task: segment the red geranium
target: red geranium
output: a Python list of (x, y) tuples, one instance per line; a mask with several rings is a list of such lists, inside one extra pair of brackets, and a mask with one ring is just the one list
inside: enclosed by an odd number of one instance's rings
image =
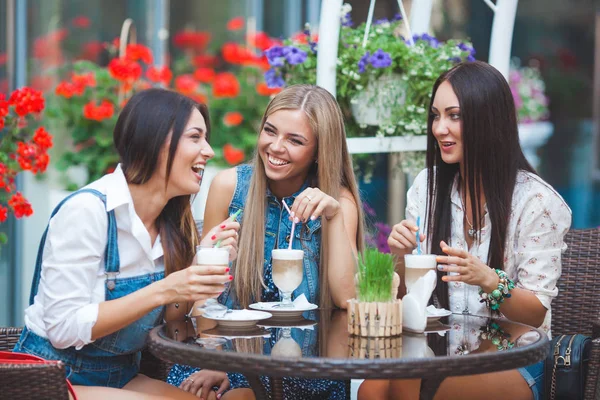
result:
[(148, 70), (146, 74), (147, 77), (150, 81), (163, 84), (164, 86), (168, 86), (171, 80), (173, 75), (171, 70), (166, 66), (159, 67), (151, 66)]
[(10, 105), (14, 106), (15, 112), (22, 117), (32, 113), (38, 113), (43, 110), (45, 103), (42, 92), (24, 86), (24, 88), (16, 90), (12, 93), (8, 101)]
[(140, 60), (147, 64), (151, 64), (153, 59), (151, 50), (147, 47), (143, 45), (139, 44), (128, 44), (126, 48), (125, 55), (126, 53), (126, 58), (132, 61), (136, 61)]
[(12, 208), (16, 218), (28, 217), (33, 214), (33, 211), (31, 205), (27, 200), (20, 192), (16, 192), (8, 201), (8, 205)]
[(175, 34), (173, 40), (176, 47), (184, 49), (189, 49), (198, 51), (202, 51), (207, 45), (211, 38), (211, 34), (207, 32), (197, 31), (199, 32), (186, 30), (185, 31), (181, 31)]
[(195, 92), (199, 85), (192, 74), (186, 74), (179, 76), (175, 79), (175, 86), (176, 90), (183, 94), (187, 95)]
[(125, 82), (129, 82), (134, 81), (140, 78), (142, 73), (142, 69), (140, 65), (136, 62), (125, 58), (116, 58), (111, 60), (108, 66), (109, 71), (112, 77), (120, 81)]
[(4, 207), (1, 204), (0, 206), (0, 223), (2, 223), (6, 221), (8, 214), (8, 208)]
[(228, 30), (232, 31), (236, 31), (241, 30), (244, 26), (244, 21), (243, 17), (236, 17), (234, 18), (233, 18), (228, 22), (226, 26)]
[(215, 77), (216, 74), (213, 68), (201, 67), (195, 70), (194, 74), (194, 78), (198, 81), (202, 83), (209, 83), (213, 81)]
[(87, 16), (79, 15), (81, 16), (76, 16), (72, 21), (73, 26), (77, 27), (82, 29), (87, 28), (91, 25), (91, 20)]
[(260, 83), (256, 85), (256, 89), (257, 93), (263, 96), (269, 96), (274, 95), (278, 93), (283, 89), (279, 87), (273, 88), (269, 88), (267, 84), (264, 82), (260, 82)]
[(236, 165), (240, 163), (244, 160), (245, 156), (244, 151), (240, 149), (233, 147), (230, 143), (223, 145), (223, 156), (226, 162), (227, 162), (231, 165)]
[(229, 112), (224, 115), (223, 120), (224, 124), (229, 127), (237, 126), (241, 124), (242, 123), (244, 119), (243, 115), (239, 112)]
[(224, 72), (216, 75), (213, 84), (213, 95), (218, 98), (232, 98), (237, 97), (240, 92), (240, 86), (239, 82), (234, 74), (229, 72)]
[(83, 109), (83, 114), (85, 118), (99, 122), (105, 119), (111, 118), (114, 113), (114, 107), (111, 102), (107, 100), (103, 100), (97, 107), (94, 101), (92, 101), (86, 104)]

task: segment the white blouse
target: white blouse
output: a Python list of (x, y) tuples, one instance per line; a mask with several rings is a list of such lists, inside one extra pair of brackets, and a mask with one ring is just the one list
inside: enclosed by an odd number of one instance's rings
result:
[(78, 349), (91, 342), (91, 332), (98, 315), (98, 303), (105, 301), (105, 286), (104, 255), (107, 242), (107, 212), (114, 209), (117, 225), (120, 262), (120, 272), (117, 279), (144, 275), (164, 271), (163, 251), (159, 236), (152, 247), (149, 233), (136, 213), (129, 189), (120, 165), (113, 172), (86, 186), (106, 195), (106, 208), (101, 200), (93, 194), (83, 193), (75, 196), (67, 201), (50, 221), (43, 256), (40, 285), (33, 304), (25, 310), (25, 325), (34, 333), (41, 337), (48, 338), (55, 348), (65, 348), (74, 346)]
[[(518, 287), (533, 292), (548, 311), (541, 328), (550, 335), (551, 317), (551, 300), (558, 295), (556, 284), (561, 274), (561, 254), (567, 249), (563, 238), (571, 226), (571, 210), (558, 193), (538, 176), (521, 170), (517, 176), (507, 234), (504, 262), (504, 270)], [(458, 177), (451, 190), (452, 213), (450, 247), (464, 249), (487, 264), (491, 235), (491, 222), (485, 206), (485, 221), (481, 230), (481, 244), (475, 242), (469, 250), (464, 235), (464, 212), (458, 188)], [(450, 310), (454, 313), (462, 313), (467, 307), (470, 314), (491, 317), (491, 313), (484, 303), (480, 303), (479, 287), (459, 282), (451, 282), (448, 289)], [(415, 221), (419, 215), (422, 220), (426, 217), (427, 195), (427, 170), (423, 170), (416, 178), (407, 195), (406, 219)], [(453, 333), (463, 336), (459, 326), (451, 329), (451, 345)], [(424, 244), (430, 251), (430, 244), (426, 239)], [(421, 226), (422, 231), (426, 232), (426, 226)]]

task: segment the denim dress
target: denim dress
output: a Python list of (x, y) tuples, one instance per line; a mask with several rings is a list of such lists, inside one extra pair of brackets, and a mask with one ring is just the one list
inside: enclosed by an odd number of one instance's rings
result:
[[(271, 192), (267, 190), (267, 208), (266, 212), (263, 275), (264, 282), (267, 287), (263, 287), (261, 299), (255, 300), (265, 302), (280, 301), (279, 291), (273, 283), (271, 253), (273, 249), (288, 248), (292, 223), (287, 212), (278, 199)], [(321, 236), (321, 217), (315, 220), (296, 225), (292, 248), (304, 251), (304, 267), (302, 284), (293, 292), (293, 300), (303, 293), (310, 303), (319, 304), (319, 271)], [(285, 399), (344, 399), (347, 397), (344, 381), (339, 381), (287, 377), (283, 379)], [(229, 215), (241, 210), (238, 220), (243, 224), (243, 212), (254, 168), (249, 165), (236, 166), (237, 179), (236, 188), (229, 207)], [(292, 336), (302, 348), (303, 357), (315, 356), (317, 336), (314, 332), (294, 330)], [(178, 386), (182, 381), (198, 369), (176, 364), (172, 369), (167, 380), (171, 384)], [(219, 302), (233, 309), (240, 309), (232, 285), (228, 285), (219, 298)], [(242, 374), (228, 373), (232, 389), (250, 386)], [(291, 208), (296, 198), (309, 186), (306, 181), (301, 188), (291, 196), (281, 199)], [(276, 329), (265, 344), (265, 353), (269, 352), (276, 339)], [(270, 389), (270, 378), (261, 376), (264, 387)]]
[[(122, 329), (107, 336), (100, 338), (78, 350), (73, 347), (62, 349), (54, 348), (48, 339), (39, 336), (25, 327), (13, 351), (31, 354), (50, 360), (59, 360), (65, 363), (67, 376), (73, 385), (98, 386), (122, 388), (138, 374), (141, 355), (149, 331), (162, 321), (164, 306), (156, 308), (141, 318)], [(117, 228), (114, 210), (107, 212), (108, 222), (108, 238), (105, 254), (105, 269), (107, 277), (105, 285), (105, 301), (114, 300), (125, 296), (164, 278), (164, 272), (152, 273), (140, 276), (118, 279), (120, 265), (117, 241)], [(33, 302), (41, 279), (42, 259), (48, 228), (46, 228), (41, 240), (38, 252), (30, 297), (30, 306)], [(106, 196), (95, 189), (82, 189), (65, 198), (52, 212), (51, 218), (55, 215), (64, 203), (74, 196), (81, 193), (89, 193), (98, 196), (106, 206)]]

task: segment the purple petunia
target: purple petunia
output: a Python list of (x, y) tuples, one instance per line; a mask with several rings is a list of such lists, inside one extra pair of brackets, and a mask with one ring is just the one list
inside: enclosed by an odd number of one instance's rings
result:
[(287, 46), (284, 50), (284, 54), (285, 58), (289, 64), (294, 65), (303, 63), (307, 57), (307, 53), (299, 48), (292, 46)]
[(434, 37), (426, 33), (425, 33), (421, 35), (413, 35), (413, 39), (415, 42), (421, 40), (419, 41), (424, 41), (429, 44), (432, 48), (437, 48), (440, 46), (440, 42)]
[(358, 68), (360, 73), (364, 73), (365, 71), (366, 65), (369, 64), (370, 53), (368, 50), (361, 58), (358, 63)]
[(353, 22), (351, 18), (350, 13), (346, 13), (346, 14), (342, 16), (341, 21), (342, 26), (348, 27), (352, 27), (353, 26)]
[(270, 65), (274, 67), (279, 67), (284, 65), (283, 61), (285, 51), (284, 47), (280, 46), (273, 46), (265, 51), (264, 53)]
[(383, 19), (378, 19), (372, 23), (374, 24), (372, 25), (379, 25), (389, 23), (389, 21), (385, 18), (381, 18)]
[(392, 19), (392, 21), (399, 21), (403, 19), (401, 15), (402, 14), (396, 13)]
[(276, 88), (285, 86), (285, 82), (283, 79), (277, 72), (274, 68), (271, 68), (264, 73), (265, 80), (269, 88)]
[(469, 52), (469, 55), (466, 60), (470, 62), (475, 61), (475, 57), (474, 56), (476, 53), (475, 49), (472, 47), (464, 43), (461, 43), (456, 46), (461, 50), (467, 52)]
[(374, 67), (377, 68), (384, 68), (388, 67), (392, 64), (392, 60), (390, 54), (386, 52), (385, 53), (382, 49), (378, 49), (369, 59), (370, 64)]

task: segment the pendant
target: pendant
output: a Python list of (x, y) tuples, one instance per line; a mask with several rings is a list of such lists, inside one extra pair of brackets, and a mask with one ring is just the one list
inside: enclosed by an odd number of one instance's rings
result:
[(472, 238), (475, 237), (476, 232), (477, 231), (472, 228), (471, 227), (468, 231), (468, 235)]

